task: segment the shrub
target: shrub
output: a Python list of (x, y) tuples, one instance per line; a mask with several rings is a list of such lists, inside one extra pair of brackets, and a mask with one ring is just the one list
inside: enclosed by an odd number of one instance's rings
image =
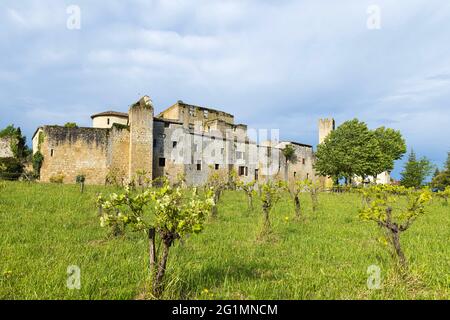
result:
[(49, 183), (62, 184), (64, 183), (65, 175), (61, 173), (58, 173), (58, 174), (51, 176), (49, 180), (51, 182)]

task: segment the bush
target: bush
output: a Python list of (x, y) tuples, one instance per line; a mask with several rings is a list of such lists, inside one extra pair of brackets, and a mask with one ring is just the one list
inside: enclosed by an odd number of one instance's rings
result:
[(59, 174), (54, 175), (49, 179), (50, 183), (61, 184), (63, 184), (64, 183), (65, 175), (61, 173), (57, 173)]
[(22, 164), (21, 161), (15, 158), (4, 158), (0, 159), (0, 179), (7, 180), (18, 180), (22, 174), (24, 169)]

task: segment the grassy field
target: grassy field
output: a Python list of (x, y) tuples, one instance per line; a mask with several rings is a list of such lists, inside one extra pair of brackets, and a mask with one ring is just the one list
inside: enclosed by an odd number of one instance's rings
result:
[[(204, 232), (174, 247), (169, 258), (166, 299), (450, 299), (450, 207), (446, 207), (436, 200), (430, 206), (426, 215), (420, 218), (402, 237), (402, 245), (410, 264), (409, 274), (405, 277), (400, 274), (387, 248), (378, 240), (382, 233), (376, 225), (358, 220), (358, 210), (361, 200), (356, 194), (321, 194), (319, 211), (313, 215), (309, 197), (302, 195), (306, 220), (295, 221), (292, 202), (287, 198), (278, 204), (272, 214), (274, 237), (269, 241), (257, 241), (263, 218), (259, 210), (247, 213), (245, 194), (237, 192), (226, 192), (221, 200), (218, 218), (209, 219)], [(98, 192), (108, 193), (111, 189), (88, 186), (84, 194), (80, 194), (77, 186), (69, 186), (17, 183), (6, 183), (0, 190), (0, 299), (137, 299), (145, 297), (148, 263), (146, 238), (142, 233), (128, 233), (124, 238), (110, 239), (107, 230), (100, 227), (95, 201)], [(368, 290), (367, 285), (367, 269), (371, 264), (381, 267), (382, 287), (378, 290)], [(81, 269), (81, 290), (69, 290), (66, 286), (68, 265), (78, 265)]]

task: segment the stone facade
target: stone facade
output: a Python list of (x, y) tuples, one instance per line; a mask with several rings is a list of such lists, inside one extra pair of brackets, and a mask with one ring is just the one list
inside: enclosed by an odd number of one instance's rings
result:
[[(287, 173), (289, 179), (317, 179), (313, 168), (314, 155), (312, 146), (294, 142), (281, 142), (276, 139), (270, 142), (253, 141), (249, 136), (258, 135), (247, 131), (247, 126), (242, 124), (234, 124), (234, 116), (222, 111), (186, 104), (180, 101), (155, 117), (152, 101), (146, 96), (130, 107), (128, 115), (110, 111), (93, 115), (93, 128), (68, 128), (57, 126), (44, 126), (38, 129), (33, 138), (33, 152), (39, 151), (45, 156), (41, 172), (41, 181), (48, 182), (53, 176), (62, 175), (65, 183), (75, 183), (76, 176), (82, 174), (86, 176), (86, 184), (104, 184), (107, 177), (113, 175), (119, 180), (127, 181), (135, 177), (137, 172), (144, 172), (153, 179), (164, 176), (173, 182), (177, 181), (180, 175), (184, 175), (188, 185), (201, 185), (205, 183), (211, 171), (220, 170), (227, 172), (234, 170), (243, 181), (249, 182), (253, 180), (265, 181), (274, 177), (284, 178)], [(281, 149), (289, 144), (294, 147), (295, 157), (287, 166)]]
[(13, 151), (11, 149), (11, 138), (7, 137), (3, 137), (5, 138), (0, 138), (0, 158), (7, 158), (14, 157)]

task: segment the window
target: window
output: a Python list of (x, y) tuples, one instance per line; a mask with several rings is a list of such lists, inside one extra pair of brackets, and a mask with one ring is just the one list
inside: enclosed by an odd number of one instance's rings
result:
[(243, 166), (239, 166), (239, 176), (243, 176), (245, 173), (245, 167)]
[(191, 107), (190, 106), (189, 111), (190, 116), (194, 116), (195, 115), (195, 111), (194, 107)]
[(309, 181), (309, 173), (307, 173), (307, 178)]
[(208, 118), (209, 113), (208, 110), (204, 110), (203, 112), (204, 118)]
[(176, 148), (177, 146), (177, 141), (173, 141), (172, 144), (173, 148)]
[(201, 162), (198, 162), (196, 166), (197, 171), (201, 171), (202, 167)]
[(304, 157), (302, 160), (302, 163), (304, 166), (306, 161)]
[(159, 167), (165, 167), (165, 158), (159, 158)]
[(294, 177), (296, 177), (297, 172), (294, 172)]
[(267, 149), (267, 157), (269, 157), (269, 159), (272, 155), (272, 150), (269, 146)]
[(245, 167), (245, 176), (248, 176), (248, 167)]
[(259, 169), (255, 169), (255, 180), (258, 181), (259, 177)]
[(165, 128), (169, 128), (170, 127), (170, 123), (169, 122), (165, 122), (164, 125)]
[(215, 170), (219, 170), (220, 169), (220, 165), (219, 164), (215, 164)]
[(54, 149), (51, 149), (50, 152), (50, 156), (53, 157), (54, 155)]
[(110, 125), (110, 120), (111, 119), (107, 118), (107, 125)]

